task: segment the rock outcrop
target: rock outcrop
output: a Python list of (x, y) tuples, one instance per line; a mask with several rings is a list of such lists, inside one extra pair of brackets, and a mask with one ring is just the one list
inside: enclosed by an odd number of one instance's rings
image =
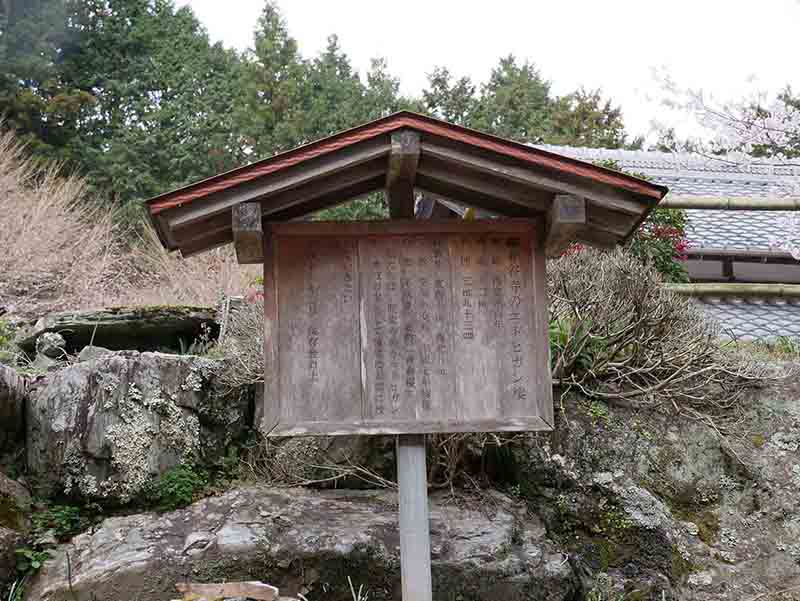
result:
[(33, 354), (37, 347), (37, 340), (46, 333), (59, 333), (65, 340), (64, 350), (76, 354), (85, 346), (96, 345), (115, 350), (157, 351), (167, 348), (178, 350), (182, 346), (187, 347), (205, 333), (213, 340), (219, 329), (215, 322), (216, 310), (207, 308), (176, 306), (151, 307), (115, 308), (101, 310), (55, 313), (39, 319), (33, 326), (24, 329), (18, 335), (16, 345), (29, 354)]
[[(346, 577), (367, 590), (371, 601), (399, 599), (399, 545), (396, 495), (390, 492), (283, 490), (256, 487), (231, 490), (222, 496), (206, 499), (185, 509), (160, 516), (152, 514), (107, 519), (94, 532), (81, 535), (55, 553), (32, 584), (26, 601), (49, 601), (102, 599), (106, 601), (162, 601), (175, 596), (175, 582), (185, 581), (260, 580), (279, 587), (283, 596), (304, 592), (309, 598), (336, 601), (352, 600)], [(487, 503), (473, 503), (471, 508), (434, 500), (432, 507), (432, 531), (434, 598), (494, 601), (567, 601), (575, 598), (576, 581), (568, 563), (547, 538), (540, 521), (526, 516), (525, 507), (499, 494), (491, 494)], [(67, 572), (66, 551), (70, 551), (72, 590)]]
[(12, 453), (25, 442), (25, 415), (24, 402), (27, 385), (26, 380), (10, 367), (0, 364), (0, 457)]
[(31, 511), (31, 496), (23, 486), (0, 472), (0, 590), (2, 590), (3, 584), (12, 580), (16, 570), (16, 561), (15, 552), (28, 530)]
[(5, 584), (12, 581), (16, 572), (16, 560), (15, 551), (23, 538), (22, 534), (16, 531), (0, 526), (0, 591)]
[(537, 435), (516, 452), (519, 487), (547, 527), (549, 536), (569, 555), (586, 591), (593, 589), (611, 598), (669, 599), (715, 601), (758, 598), (773, 590), (800, 589), (800, 457), (800, 382), (792, 379), (760, 391), (750, 399), (748, 412), (721, 437), (722, 423), (620, 408), (583, 400), (565, 402), (554, 434)]
[(249, 423), (249, 400), (245, 398), (219, 398), (213, 393), (215, 361), (205, 358), (154, 353), (120, 352), (69, 366), (36, 382), (30, 391), (27, 413), (28, 441), (28, 467), (35, 478), (40, 491), (46, 494), (61, 494), (113, 503), (126, 503), (142, 491), (154, 476), (180, 464), (209, 461), (220, 456), (230, 440), (240, 435)]

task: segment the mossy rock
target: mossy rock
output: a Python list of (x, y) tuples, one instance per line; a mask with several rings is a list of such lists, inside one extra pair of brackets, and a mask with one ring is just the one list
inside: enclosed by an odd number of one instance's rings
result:
[(37, 337), (47, 332), (57, 332), (65, 338), (67, 352), (74, 353), (91, 344), (113, 350), (128, 350), (151, 351), (186, 347), (200, 337), (206, 329), (210, 339), (216, 339), (219, 329), (215, 322), (216, 310), (212, 308), (188, 306), (146, 306), (142, 307), (122, 307), (93, 311), (82, 311), (55, 313), (38, 320), (32, 327), (26, 329), (16, 341), (17, 346), (27, 353), (34, 353)]

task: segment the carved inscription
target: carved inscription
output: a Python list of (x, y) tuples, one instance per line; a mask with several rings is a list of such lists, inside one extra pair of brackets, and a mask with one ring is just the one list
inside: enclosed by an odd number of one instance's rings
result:
[(451, 254), (454, 258), (453, 279), (455, 297), (460, 300), (459, 322), (458, 327), (460, 334), (455, 343), (455, 362), (459, 369), (456, 375), (458, 397), (474, 399), (469, 408), (470, 412), (486, 418), (502, 414), (503, 408), (517, 406), (528, 397), (527, 372), (531, 369), (529, 337), (531, 324), (530, 294), (531, 260), (530, 245), (524, 243), (521, 237), (488, 235), (483, 237), (467, 236), (455, 236), (450, 239)]
[(411, 237), (368, 238), (359, 243), (361, 285), (376, 291), (362, 301), (362, 344), (367, 358), (365, 377), (365, 420), (419, 419), (441, 414), (442, 402), (450, 402), (454, 395), (454, 385), (447, 368), (451, 361), (452, 317), (448, 313), (451, 295), (449, 283), (449, 263), (446, 259), (444, 244), (429, 237)]
[(300, 237), (279, 241), (277, 256), (277, 270), (281, 278), (278, 292), (280, 357), (278, 368), (284, 408), (295, 419), (318, 421), (343, 418), (352, 413), (354, 399), (360, 408), (361, 378), (357, 358), (360, 354), (359, 327), (357, 316), (356, 244), (354, 239), (316, 239), (312, 245)]
[(547, 342), (547, 321), (543, 259), (533, 257), (534, 229), (512, 224), (504, 231), (481, 230), (466, 225), (439, 232), (418, 233), (414, 226), (377, 233), (309, 236), (297, 234), (276, 238), (276, 250), (278, 359), (269, 366), (277, 376), (279, 397), (271, 424), (280, 423), (274, 435), (477, 431), (543, 429), (553, 422)]

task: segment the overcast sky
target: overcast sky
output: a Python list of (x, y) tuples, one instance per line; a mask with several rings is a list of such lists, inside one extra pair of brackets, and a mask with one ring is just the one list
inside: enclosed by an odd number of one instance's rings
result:
[[(669, 115), (657, 101), (659, 90), (652, 71), (666, 69), (678, 85), (699, 88), (723, 98), (739, 98), (754, 89), (776, 91), (791, 83), (800, 90), (800, 70), (797, 65), (800, 4), (797, 0), (608, 0), (602, 3), (589, 0), (560, 0), (553, 2), (526, 0), (407, 0), (389, 2), (384, 0), (278, 0), (291, 31), (305, 56), (312, 56), (324, 48), (328, 34), (338, 33), (341, 45), (361, 73), (368, 68), (371, 57), (386, 57), (391, 72), (400, 78), (404, 92), (418, 95), (434, 65), (445, 65), (456, 75), (468, 75), (476, 81), (485, 81), (499, 57), (510, 53), (534, 61), (559, 95), (582, 85), (600, 89), (622, 106), (629, 131), (646, 134), (655, 118), (688, 132), (690, 122), (679, 115)], [(240, 49), (251, 46), (253, 29), (264, 0), (178, 0), (179, 4), (190, 4), (213, 38)]]

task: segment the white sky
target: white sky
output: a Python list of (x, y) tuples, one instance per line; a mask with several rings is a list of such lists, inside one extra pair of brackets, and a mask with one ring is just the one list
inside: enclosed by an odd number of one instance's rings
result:
[[(437, 65), (447, 66), (455, 75), (469, 75), (475, 82), (485, 81), (499, 57), (510, 53), (534, 61), (559, 95), (581, 86), (600, 89), (622, 107), (629, 132), (647, 134), (654, 118), (675, 126), (685, 134), (693, 130), (690, 120), (680, 115), (667, 113), (656, 100), (660, 93), (653, 75), (654, 69), (666, 70), (681, 87), (701, 88), (717, 97), (736, 99), (755, 89), (774, 92), (791, 83), (800, 91), (800, 70), (797, 66), (800, 0), (606, 0), (557, 0), (495, 0), (479, 2), (472, 0), (279, 0), (279, 4), (304, 56), (313, 56), (324, 48), (328, 34), (337, 33), (343, 49), (362, 73), (372, 57), (386, 57), (391, 72), (400, 78), (403, 91), (416, 96), (425, 85), (426, 75)], [(178, 4), (190, 4), (213, 38), (243, 50), (251, 45), (253, 28), (263, 6), (263, 0), (178, 0)]]

